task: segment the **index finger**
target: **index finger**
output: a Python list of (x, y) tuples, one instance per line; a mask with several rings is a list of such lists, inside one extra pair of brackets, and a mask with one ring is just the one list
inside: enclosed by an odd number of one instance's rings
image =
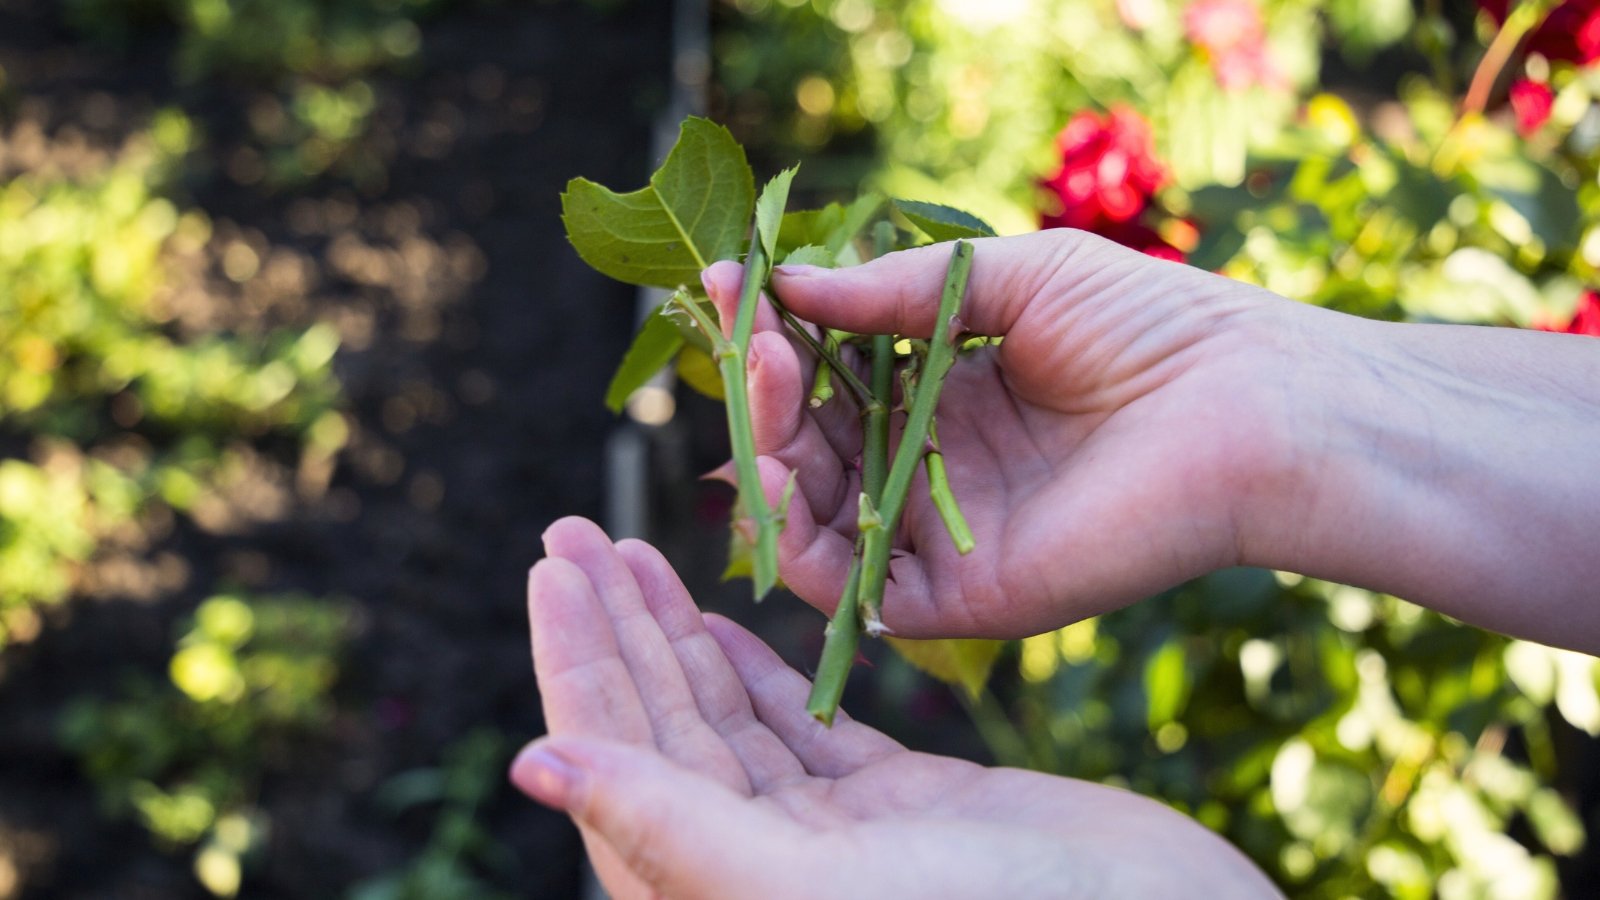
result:
[[(825, 326), (865, 334), (899, 334), (926, 338), (933, 333), (941, 292), (950, 260), (951, 244), (941, 243), (891, 253), (858, 266), (836, 269), (803, 266), (778, 266), (773, 269), (772, 284), (785, 305), (799, 317)], [(1086, 241), (1099, 240), (1083, 233), (1062, 228), (1015, 237), (974, 239), (973, 269), (960, 315), (962, 331), (1000, 337), (1008, 333), (1034, 298), (1047, 295), (1046, 287)]]
[(642, 744), (651, 744), (652, 730), (634, 681), (622, 659), (611, 622), (587, 575), (569, 560), (551, 557), (539, 561), (529, 573), (528, 596), (534, 666), (547, 726), (552, 734), (570, 733), (619, 739)]

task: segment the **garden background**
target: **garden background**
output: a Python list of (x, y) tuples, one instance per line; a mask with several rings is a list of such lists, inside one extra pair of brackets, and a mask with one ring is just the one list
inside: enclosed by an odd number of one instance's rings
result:
[[(754, 624), (798, 667), (816, 660), (823, 618), (787, 596), (751, 607), (746, 589), (722, 584), (731, 491), (695, 477), (726, 458), (721, 412), (692, 368), (656, 379), (613, 416), (606, 386), (632, 335), (642, 300), (584, 267), (561, 235), (559, 192), (576, 175), (623, 189), (644, 183), (679, 115), (698, 109), (731, 127), (762, 177), (799, 160), (798, 198), (815, 207), (868, 189), (968, 208), (1007, 233), (1069, 225), (1362, 316), (1599, 333), (1600, 3), (1408, 0), (68, 0), (0, 0), (0, 897), (572, 897), (584, 890), (577, 833), (506, 786), (502, 772), (516, 746), (542, 730), (528, 659), (521, 588), (544, 527), (561, 515), (584, 514), (657, 540), (706, 606)], [(1600, 697), (1595, 660), (1465, 628), (1391, 597), (1271, 572), (1233, 569), (1120, 612), (1007, 646), (975, 646), (962, 684), (947, 686), (875, 644), (844, 705), (916, 747), (1117, 783), (1160, 797), (1230, 837), (1294, 896), (1592, 897), (1600, 888)]]

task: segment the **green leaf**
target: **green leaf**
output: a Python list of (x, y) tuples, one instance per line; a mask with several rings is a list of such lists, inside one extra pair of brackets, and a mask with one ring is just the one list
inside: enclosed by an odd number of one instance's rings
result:
[(743, 150), (725, 129), (707, 120), (693, 117), (684, 120), (677, 143), (645, 188), (623, 195), (583, 178), (572, 179), (562, 197), (563, 218), (569, 240), (586, 263), (606, 275), (628, 283), (669, 288), (694, 283), (700, 271), (715, 260), (736, 258), (742, 246), (754, 203), (754, 181)]
[(753, 547), (750, 541), (743, 539), (736, 530), (730, 532), (727, 563), (720, 576), (722, 583), (741, 578), (751, 578), (753, 574)]
[(965, 211), (934, 203), (896, 199), (892, 201), (894, 207), (914, 225), (936, 242), (995, 236), (995, 230), (981, 219)]
[(677, 325), (658, 308), (647, 317), (612, 377), (605, 399), (606, 406), (614, 413), (619, 413), (633, 392), (642, 386), (675, 356), (684, 345), (685, 340)]
[(981, 692), (1004, 645), (1004, 641), (969, 639), (914, 640), (885, 636), (885, 640), (904, 659), (917, 669), (943, 682), (961, 687), (971, 697), (976, 698)]
[(1208, 229), (1202, 231), (1200, 241), (1189, 255), (1188, 263), (1194, 267), (1210, 271), (1218, 271), (1235, 257), (1244, 246), (1246, 241), (1246, 234), (1230, 224)]
[(687, 385), (702, 395), (714, 400), (721, 401), (725, 399), (724, 389), (719, 369), (714, 359), (703, 349), (691, 345), (684, 347), (678, 358), (677, 367), (678, 377)]
[(1527, 805), (1528, 818), (1541, 842), (1553, 852), (1565, 856), (1573, 855), (1582, 849), (1585, 843), (1585, 833), (1583, 824), (1559, 793), (1550, 788), (1541, 788), (1533, 794)]
[(783, 260), (783, 265), (807, 265), (831, 268), (835, 266), (834, 254), (825, 247), (810, 244), (792, 250)]
[(379, 787), (374, 798), (379, 807), (393, 815), (419, 805), (437, 802), (445, 797), (445, 774), (437, 767), (424, 767), (405, 771), (394, 776)]
[(1513, 243), (1524, 243), (1530, 235), (1519, 233), (1525, 228), (1552, 250), (1566, 250), (1575, 247), (1584, 218), (1578, 204), (1576, 191), (1567, 185), (1551, 170), (1530, 160), (1517, 157), (1507, 158), (1485, 161), (1474, 166), (1471, 173), (1489, 194), (1510, 207), (1525, 224), (1508, 232), (1502, 221), (1491, 215), (1491, 224)]
[[(752, 578), (754, 574), (753, 545), (741, 535), (737, 529), (730, 529), (728, 560), (719, 578), (724, 582)], [(774, 588), (787, 589), (780, 577), (774, 584)]]
[(1176, 718), (1186, 704), (1191, 686), (1185, 663), (1185, 656), (1182, 646), (1175, 641), (1169, 641), (1150, 657), (1145, 667), (1144, 680), (1147, 697), (1147, 722), (1152, 731)]
[(764, 188), (756, 202), (755, 212), (757, 237), (770, 260), (775, 258), (779, 233), (792, 182), (799, 166), (795, 166), (784, 170), (772, 178)]
[(878, 212), (883, 202), (882, 198), (874, 194), (869, 194), (859, 198), (843, 209), (840, 221), (830, 229), (826, 238), (825, 245), (830, 252), (837, 255), (858, 235), (864, 230)]
[(1411, 270), (1405, 274), (1399, 294), (1402, 307), (1413, 317), (1463, 323), (1478, 323), (1510, 321), (1526, 325), (1543, 312), (1542, 300), (1537, 286), (1498, 255), (1477, 247), (1464, 247), (1455, 251), (1436, 268)]
[(1414, 23), (1414, 14), (1411, 0), (1331, 0), (1326, 7), (1327, 16), (1338, 38), (1336, 44), (1347, 59), (1363, 64), (1370, 59), (1374, 52), (1397, 42), (1406, 36)]
[(778, 245), (780, 249), (792, 249), (807, 245), (825, 246), (832, 231), (843, 222), (844, 207), (837, 203), (831, 203), (821, 209), (789, 211), (782, 217)]

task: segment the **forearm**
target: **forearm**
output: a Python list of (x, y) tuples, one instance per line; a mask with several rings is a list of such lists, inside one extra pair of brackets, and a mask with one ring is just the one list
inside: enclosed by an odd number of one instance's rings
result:
[(1600, 341), (1498, 328), (1377, 323), (1298, 306), (1291, 313), (1294, 352), (1285, 363), (1284, 395), (1290, 493), (1250, 541), (1251, 562), (1389, 592), (1486, 628), (1591, 652), (1600, 651), (1600, 384)]

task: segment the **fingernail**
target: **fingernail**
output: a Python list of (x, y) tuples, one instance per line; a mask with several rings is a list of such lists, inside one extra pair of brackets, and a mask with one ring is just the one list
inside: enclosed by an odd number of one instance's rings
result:
[(540, 742), (536, 742), (523, 749), (512, 763), (510, 777), (519, 789), (537, 801), (553, 808), (565, 810), (570, 799), (579, 774), (577, 770), (570, 762), (554, 753)]
[(828, 271), (824, 267), (800, 264), (787, 264), (776, 266), (772, 269), (772, 274), (787, 278), (793, 278), (812, 277)]

